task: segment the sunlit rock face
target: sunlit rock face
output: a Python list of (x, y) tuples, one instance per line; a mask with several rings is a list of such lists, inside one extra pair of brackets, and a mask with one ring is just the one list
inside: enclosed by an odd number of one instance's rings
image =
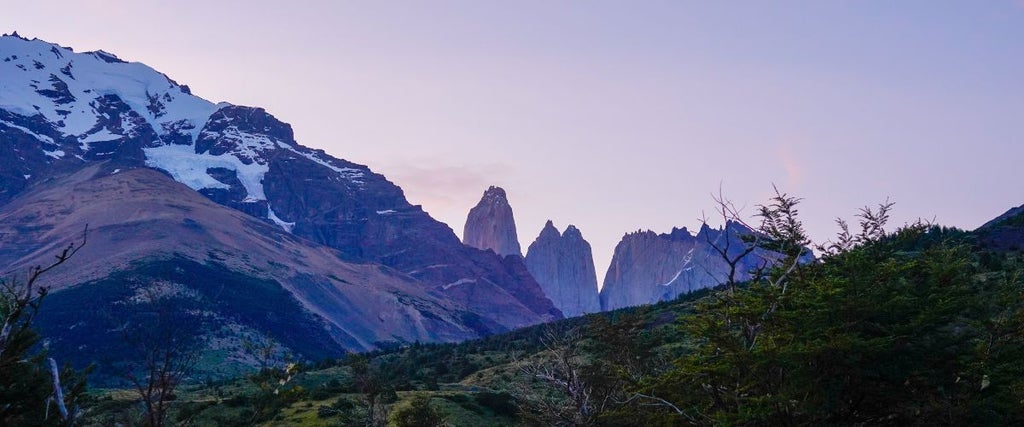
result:
[(551, 221), (548, 221), (535, 241), (529, 246), (525, 261), (527, 268), (556, 307), (567, 317), (572, 317), (601, 310), (591, 247), (576, 227), (570, 224), (564, 233), (559, 233)]
[(479, 203), (470, 210), (464, 229), (463, 241), (466, 245), (485, 250), (491, 250), (502, 256), (514, 255), (521, 257), (522, 253), (519, 243), (512, 209), (509, 203), (504, 189), (492, 185), (484, 193)]

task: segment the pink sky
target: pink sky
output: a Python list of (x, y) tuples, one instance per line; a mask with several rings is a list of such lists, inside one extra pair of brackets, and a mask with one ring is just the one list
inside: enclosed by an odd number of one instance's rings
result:
[(615, 245), (623, 233), (644, 228), (666, 233), (674, 226), (698, 227), (701, 214), (714, 209), (710, 194), (719, 188), (740, 204), (752, 206), (768, 197), (772, 184), (806, 199), (802, 212), (815, 240), (831, 237), (835, 216), (851, 216), (859, 206), (894, 199), (896, 223), (919, 217), (970, 229), (1024, 201), (1024, 182), (1020, 177), (1024, 146), (1024, 6), (1017, 0), (976, 2), (886, 1), (834, 2), (786, 1), (727, 6), (719, 2), (539, 2), (346, 2), (37, 0), (6, 3), (0, 16), (0, 33), (13, 31), (83, 50), (103, 49), (156, 68), (209, 100), (260, 106), (293, 125), (298, 142), (374, 168), (404, 188), (408, 197), (460, 233), (467, 213), (489, 184), (504, 186), (514, 208), (524, 249), (551, 218), (560, 229), (575, 223), (592, 244), (599, 277), (606, 271)]

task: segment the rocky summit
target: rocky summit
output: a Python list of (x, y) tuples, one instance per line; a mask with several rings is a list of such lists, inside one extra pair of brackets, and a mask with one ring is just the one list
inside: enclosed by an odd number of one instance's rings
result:
[(596, 276), (591, 247), (576, 227), (570, 224), (563, 233), (559, 233), (550, 219), (533, 243), (529, 246), (525, 261), (527, 268), (554, 304), (567, 318), (601, 311)]
[[(4, 227), (0, 234), (18, 237), (0, 242), (0, 263), (10, 272), (45, 261), (86, 223), (91, 224), (90, 245), (61, 275), (52, 275), (55, 302), (66, 292), (87, 292), (91, 304), (113, 304), (131, 296), (131, 290), (111, 291), (101, 278), (125, 275), (124, 287), (156, 282), (181, 295), (203, 297), (205, 290), (183, 287), (181, 271), (216, 269), (218, 277), (234, 277), (240, 299), (203, 305), (229, 324), (274, 334), (299, 354), (311, 355), (314, 341), (329, 353), (377, 348), (387, 343), (460, 340), (561, 318), (518, 256), (506, 258), (462, 244), (451, 229), (406, 200), (401, 188), (366, 167), (296, 143), (291, 127), (261, 108), (210, 102), (193, 94), (188, 87), (143, 64), (125, 61), (108, 52), (76, 52), (66, 47), (14, 35), (0, 37), (0, 215)], [(283, 330), (268, 327), (232, 307), (247, 300), (245, 286), (258, 286), (289, 301), (266, 308), (285, 307), (291, 311), (261, 315), (291, 320), (323, 333), (308, 333), (286, 342)], [(513, 225), (509, 242), (516, 242)], [(189, 286), (207, 286), (197, 280)]]
[(507, 199), (505, 190), (499, 187), (491, 186), (484, 193), (479, 203), (470, 210), (464, 228), (463, 241), (466, 245), (485, 250), (490, 250), (501, 256), (515, 255), (522, 258), (521, 248), (518, 240), (515, 222), (512, 209)]

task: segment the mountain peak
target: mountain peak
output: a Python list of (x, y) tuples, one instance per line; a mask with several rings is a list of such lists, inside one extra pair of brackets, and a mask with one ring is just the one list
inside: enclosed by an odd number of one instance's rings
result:
[(673, 227), (671, 232), (668, 235), (670, 240), (678, 241), (682, 241), (693, 240), (694, 236), (690, 233), (686, 227), (679, 228)]
[[(77, 53), (72, 49), (38, 39), (28, 40), (19, 36), (0, 37), (0, 82), (0, 108), (27, 117), (42, 116), (58, 133), (74, 137), (87, 152), (99, 143), (114, 140), (116, 136), (129, 137), (141, 132), (156, 134), (143, 136), (147, 144), (180, 144), (194, 142), (203, 125), (219, 107), (210, 102), (189, 94), (166, 75), (144, 64), (124, 61), (113, 54), (101, 51)], [(69, 155), (80, 154), (63, 150)], [(81, 153), (86, 159), (89, 153)]]
[(563, 237), (566, 238), (578, 239), (582, 239), (582, 234), (580, 230), (573, 225), (569, 224), (563, 233)]
[(598, 294), (597, 283), (591, 248), (575, 225), (569, 225), (561, 235), (550, 220), (545, 225), (540, 234), (529, 247), (525, 261), (527, 268), (540, 285), (546, 295), (565, 316), (570, 317), (600, 311), (600, 302)]
[(490, 186), (484, 193), (478, 204), (470, 210), (464, 229), (463, 240), (466, 245), (486, 250), (491, 250), (502, 256), (515, 255), (521, 257), (522, 253), (518, 240), (512, 208), (508, 202), (505, 190), (496, 186)]
[(91, 54), (99, 59), (109, 63), (127, 63), (115, 55), (111, 53), (101, 50), (91, 52), (86, 52), (87, 54)]
[(538, 239), (545, 238), (558, 238), (562, 235), (553, 224), (553, 220), (547, 220), (544, 227), (542, 229)]
[(14, 31), (10, 34), (5, 33), (1, 36), (4, 37), (10, 37), (28, 41), (28, 39), (23, 37), (19, 35), (17, 31)]
[(506, 193), (504, 189), (500, 187), (492, 185), (485, 191), (481, 200), (481, 204), (485, 201), (501, 203), (508, 203)]

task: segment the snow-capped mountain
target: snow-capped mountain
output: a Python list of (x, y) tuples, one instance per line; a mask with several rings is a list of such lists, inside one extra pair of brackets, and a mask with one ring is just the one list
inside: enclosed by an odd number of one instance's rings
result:
[[(128, 63), (104, 51), (77, 53), (70, 49), (35, 39), (29, 40), (15, 36), (3, 36), (0, 40), (0, 124), (14, 138), (31, 138), (40, 143), (47, 165), (32, 162), (22, 165), (22, 180), (28, 182), (36, 168), (48, 169), (54, 164), (113, 159), (130, 166), (148, 166), (168, 172), (175, 180), (222, 202), (262, 216), (287, 229), (292, 225), (275, 216), (267, 204), (267, 196), (263, 187), (272, 159), (283, 151), (289, 156), (301, 157), (333, 171), (333, 179), (346, 181), (351, 185), (361, 185), (362, 170), (295, 143), (290, 126), (276, 120), (262, 109), (237, 106), (226, 103), (215, 104), (191, 94), (188, 87), (141, 63)], [(31, 156), (39, 151), (19, 149), (18, 157)]]
[[(0, 242), (0, 265), (19, 267), (39, 260), (58, 237), (46, 233), (46, 210), (25, 205), (41, 202), (37, 196), (56, 182), (84, 184), (140, 169), (159, 171), (169, 177), (158, 185), (183, 185), (221, 206), (245, 213), (254, 221), (230, 222), (243, 229), (224, 232), (233, 236), (266, 236), (307, 249), (300, 250), (284, 245), (266, 248), (270, 267), (241, 262), (246, 272), (280, 281), (291, 293), (301, 296), (304, 285), (271, 275), (274, 256), (298, 264), (286, 267), (327, 276), (336, 267), (324, 260), (316, 262), (292, 255), (306, 250), (327, 251), (343, 265), (376, 265), (389, 276), (403, 276), (401, 288), (415, 284), (421, 297), (396, 299), (395, 306), (354, 310), (351, 298), (338, 304), (348, 312), (319, 307), (327, 296), (298, 298), (304, 308), (326, 319), (325, 323), (342, 323), (347, 316), (385, 320), (392, 311), (422, 306), (423, 297), (457, 316), (449, 318), (461, 333), (399, 332), (387, 340), (367, 325), (345, 333), (357, 336), (355, 340), (338, 340), (340, 348), (371, 348), (384, 341), (457, 339), (510, 329), (561, 317), (517, 256), (506, 259), (462, 244), (452, 230), (406, 200), (400, 188), (368, 168), (298, 144), (290, 127), (260, 108), (212, 103), (192, 94), (188, 87), (143, 64), (126, 62), (107, 52), (77, 52), (58, 45), (13, 35), (0, 37), (0, 217), (37, 224), (40, 228), (10, 227), (2, 232), (20, 236), (18, 246)], [(130, 247), (147, 248), (108, 258), (114, 263), (100, 269), (105, 253), (90, 261), (94, 271), (114, 272), (132, 262), (132, 256), (153, 256), (150, 246), (132, 241)], [(142, 217), (130, 216), (132, 223), (146, 224), (187, 208), (167, 197), (157, 207), (149, 206)], [(201, 265), (216, 259), (246, 258), (245, 245), (234, 245), (212, 255), (180, 249)], [(107, 190), (97, 199), (127, 200), (141, 192), (130, 179), (125, 185), (92, 187)], [(214, 204), (190, 204), (182, 221), (208, 217)], [(45, 209), (81, 209), (73, 192)], [(373, 283), (364, 273), (355, 278), (332, 274), (344, 283)], [(89, 220), (72, 215), (62, 227)], [(88, 278), (63, 277), (74, 285)], [(96, 249), (118, 251), (116, 243)], [(215, 252), (221, 243), (211, 242), (208, 249)], [(105, 231), (95, 227), (96, 240)], [(189, 246), (188, 240), (168, 243)], [(259, 221), (267, 226), (253, 231)], [(391, 295), (410, 294), (396, 289)]]

